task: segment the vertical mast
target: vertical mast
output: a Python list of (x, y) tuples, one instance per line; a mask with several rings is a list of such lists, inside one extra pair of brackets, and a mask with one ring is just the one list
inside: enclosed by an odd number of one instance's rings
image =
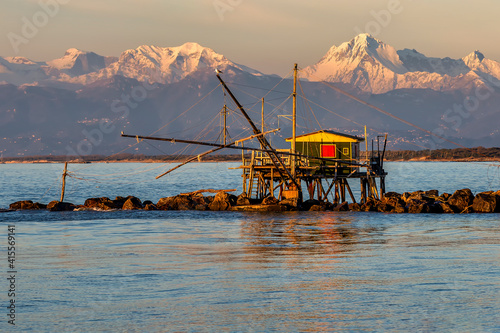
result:
[[(294, 75), (293, 96), (293, 103), (292, 124), (292, 134), (291, 151), (294, 155), (296, 152), (296, 107), (297, 103), (296, 99), (297, 93), (296, 89), (297, 83), (297, 64), (295, 64), (294, 67)], [(291, 173), (294, 178), (295, 178), (296, 174), (296, 158), (293, 154), (291, 157), (292, 164), (291, 167)]]
[[(261, 119), (261, 132), (263, 133), (265, 132), (264, 119), (264, 98), (262, 98), (262, 102)], [(261, 143), (261, 148), (263, 148), (262, 144)]]
[(65, 190), (66, 180), (67, 172), (67, 168), (68, 162), (65, 162), (64, 169), (62, 177), (62, 186), (61, 193), (60, 202), (63, 202), (64, 200)]
[(227, 140), (226, 136), (227, 130), (226, 125), (227, 127), (227, 107), (228, 106), (224, 105), (223, 112), (223, 120), (224, 124), (223, 129), (223, 144), (225, 145), (227, 144)]

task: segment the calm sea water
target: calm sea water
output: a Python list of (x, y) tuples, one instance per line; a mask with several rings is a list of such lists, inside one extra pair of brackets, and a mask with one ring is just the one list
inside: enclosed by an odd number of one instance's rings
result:
[[(373, 213), (297, 212), (275, 214), (222, 212), (125, 211), (103, 212), (63, 212), (26, 211), (0, 213), (1, 264), (0, 269), (2, 310), (0, 331), (45, 332), (199, 332), (269, 331), (492, 332), (500, 332), (500, 214), (440, 215), (398, 215)], [(241, 189), (239, 170), (227, 170), (239, 163), (203, 163), (192, 165), (160, 180), (153, 179), (169, 166), (158, 164), (111, 164), (69, 165), (74, 178), (68, 178), (67, 201), (80, 204), (89, 196), (135, 195), (142, 199), (155, 201), (162, 197), (204, 188)], [(434, 189), (448, 192), (467, 187), (475, 192), (500, 189), (499, 168), (486, 163), (386, 163), (390, 176), (387, 182), (388, 190), (398, 192)], [(59, 197), (62, 164), (0, 165), (0, 208), (20, 199), (48, 202)], [(8, 302), (7, 225), (14, 225), (16, 234), (16, 327), (7, 323)]]

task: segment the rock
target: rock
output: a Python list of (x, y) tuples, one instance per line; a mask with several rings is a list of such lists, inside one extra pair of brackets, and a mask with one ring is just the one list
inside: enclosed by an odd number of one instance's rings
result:
[(424, 192), (424, 195), (428, 197), (435, 198), (439, 197), (439, 191), (437, 190), (429, 190)]
[(374, 211), (378, 211), (378, 207), (379, 201), (372, 198), (369, 198), (361, 207), (361, 211), (367, 211), (365, 212), (371, 211), (376, 212)]
[(47, 205), (47, 209), (51, 211), (72, 211), (76, 209), (76, 207), (74, 204), (65, 202), (53, 201)]
[(162, 210), (172, 210), (172, 204), (174, 200), (174, 197), (163, 197), (165, 198), (160, 198), (156, 205), (157, 209)]
[(324, 206), (318, 205), (312, 205), (309, 209), (309, 211), (324, 211), (326, 210)]
[(249, 205), (251, 204), (249, 199), (246, 193), (244, 192), (237, 197), (236, 205), (240, 206), (243, 205)]
[(202, 210), (200, 211), (208, 210), (208, 206), (211, 201), (207, 198), (200, 194), (191, 198), (191, 199), (193, 203), (195, 211), (196, 210)]
[(354, 211), (357, 212), (361, 211), (361, 206), (357, 203), (351, 203), (350, 205), (349, 203), (349, 207), (348, 205), (350, 211)]
[(438, 201), (437, 201), (433, 204), (435, 205), (439, 205), (442, 213), (449, 214), (453, 214), (454, 212), (450, 205), (444, 202)]
[(479, 193), (475, 196), (473, 201), (472, 208), (475, 212), (482, 213), (489, 213), (500, 212), (500, 196), (491, 191), (489, 192), (485, 192)]
[(118, 209), (123, 209), (123, 206), (125, 202), (126, 202), (129, 197), (126, 197), (118, 196), (113, 200), (112, 200), (115, 205)]
[(400, 214), (407, 213), (407, 210), (406, 205), (401, 205), (397, 204), (399, 205), (395, 206), (393, 212), (396, 213)]
[(392, 205), (384, 201), (377, 205), (377, 208), (379, 212), (383, 212), (388, 213), (393, 212), (395, 207)]
[(124, 203), (122, 207), (123, 210), (134, 210), (143, 209), (144, 207), (140, 199), (136, 197), (130, 196)]
[(229, 210), (232, 206), (236, 204), (237, 198), (234, 196), (229, 195), (228, 193), (224, 192), (221, 191), (216, 194), (213, 201), (208, 206), (209, 209), (213, 211), (218, 211)]
[(151, 203), (146, 203), (145, 205), (144, 203), (144, 208), (142, 209), (150, 211), (154, 210), (158, 210), (155, 204)]
[(452, 195), (448, 193), (444, 193), (442, 194), (436, 199), (441, 201), (443, 202), (447, 202), (451, 196)]
[(262, 202), (263, 205), (275, 205), (279, 203), (279, 200), (274, 197), (268, 196), (269, 197), (265, 197)]
[(194, 208), (196, 204), (192, 201), (190, 196), (187, 196), (179, 195), (175, 197), (172, 203), (172, 209), (175, 210), (189, 210), (194, 209)]
[(198, 204), (193, 208), (196, 210), (201, 211), (205, 211), (209, 209), (207, 204)]
[(403, 195), (396, 192), (388, 192), (386, 193), (385, 193), (382, 199), (388, 199), (392, 198), (401, 199), (402, 196)]
[(195, 201), (193, 201), (191, 196), (183, 195), (178, 195), (178, 196), (162, 198), (159, 200), (156, 206), (158, 210), (189, 210), (194, 209), (197, 204)]
[(47, 207), (48, 206), (37, 202), (34, 203), (30, 200), (25, 200), (23, 201), (18, 201), (13, 203), (9, 205), (9, 209), (14, 210), (37, 210), (46, 209)]
[(85, 201), (84, 206), (88, 208), (99, 209), (104, 210), (121, 209), (121, 206), (113, 201), (106, 197), (102, 197), (100, 198), (90, 198)]
[(449, 198), (447, 202), (452, 208), (455, 212), (459, 213), (465, 210), (467, 207), (472, 205), (474, 198), (474, 197), (470, 189), (462, 189), (454, 192), (454, 194)]
[(283, 199), (279, 204), (287, 207), (287, 210), (297, 210), (299, 205), (298, 198), (290, 198), (286, 199)]
[(414, 199), (409, 199), (406, 206), (408, 214), (409, 213), (415, 214), (418, 213), (430, 213), (430, 206), (428, 202), (422, 200)]
[(305, 211), (309, 211), (312, 206), (317, 205), (321, 205), (321, 203), (319, 200), (311, 199), (307, 199), (309, 200), (304, 201), (301, 205), (300, 209)]
[(406, 199), (405, 200), (407, 204), (409, 200), (416, 200), (430, 202), (434, 201), (435, 200), (431, 198), (423, 191), (417, 191), (410, 193), (406, 195)]
[(349, 203), (346, 201), (344, 201), (333, 208), (333, 211), (349, 211)]

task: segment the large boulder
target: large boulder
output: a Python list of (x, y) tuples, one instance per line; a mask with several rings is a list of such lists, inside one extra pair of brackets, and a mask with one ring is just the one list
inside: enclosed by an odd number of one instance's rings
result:
[(195, 201), (193, 201), (191, 196), (187, 195), (180, 195), (172, 197), (161, 198), (156, 205), (157, 209), (162, 210), (190, 210), (194, 209), (197, 204)]
[(491, 191), (487, 192), (478, 193), (474, 198), (472, 207), (474, 212), (483, 213), (489, 213), (500, 212), (500, 197), (494, 192)]
[(430, 204), (426, 201), (415, 199), (409, 199), (407, 202), (407, 206), (406, 206), (408, 214), (409, 213), (414, 213), (412, 214), (421, 213), (430, 213), (431, 209)]
[(160, 210), (173, 210), (172, 205), (175, 197), (163, 197), (165, 198), (160, 198), (156, 205), (156, 208)]
[(216, 194), (213, 201), (208, 205), (208, 208), (213, 211), (220, 211), (229, 210), (231, 207), (236, 205), (237, 197), (233, 195), (231, 195), (226, 192), (221, 191)]
[(361, 205), (358, 203), (351, 203), (350, 205), (349, 203), (349, 207), (348, 205), (350, 211), (359, 212), (361, 211)]
[(122, 207), (123, 210), (136, 210), (143, 209), (144, 207), (140, 199), (136, 197), (132, 196), (131, 196), (127, 198)]
[(333, 208), (333, 211), (349, 211), (349, 203), (346, 201), (344, 201)]
[(47, 205), (47, 209), (51, 211), (71, 211), (75, 210), (76, 206), (74, 204), (65, 202), (56, 201), (52, 201)]
[(473, 204), (474, 197), (470, 189), (462, 189), (454, 192), (453, 195), (449, 198), (447, 202), (452, 208), (455, 212), (460, 213)]
[(23, 201), (19, 201), (12, 203), (9, 205), (9, 209), (14, 210), (37, 210), (46, 209), (47, 207), (46, 205), (36, 202), (34, 203), (33, 201), (29, 200), (25, 200)]
[(262, 202), (263, 205), (274, 205), (279, 204), (279, 200), (274, 197), (270, 196), (268, 196), (264, 198)]
[[(313, 205), (314, 206), (317, 205), (317, 206), (321, 205), (321, 202), (319, 200), (313, 199), (309, 199), (303, 202), (302, 203), (300, 209), (305, 211), (309, 211)], [(284, 199), (282, 202), (283, 203)]]
[(236, 205), (237, 204), (238, 206), (249, 205), (251, 204), (249, 199), (246, 193), (244, 192), (237, 197)]
[(121, 209), (122, 207), (117, 203), (107, 197), (101, 197), (99, 198), (90, 198), (85, 201), (84, 206), (84, 207), (88, 208), (104, 210)]
[(369, 212), (367, 211), (377, 212), (378, 210), (378, 206), (380, 203), (380, 201), (372, 198), (368, 198), (368, 199), (361, 207), (361, 211), (362, 211)]

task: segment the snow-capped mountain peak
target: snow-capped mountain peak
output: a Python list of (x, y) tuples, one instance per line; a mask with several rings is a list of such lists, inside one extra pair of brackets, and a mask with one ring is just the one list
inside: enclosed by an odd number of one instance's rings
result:
[(415, 50), (406, 49), (399, 51), (368, 34), (360, 34), (348, 42), (344, 43), (337, 47), (333, 46), (317, 64), (305, 68), (303, 72), (304, 76), (311, 81), (318, 81), (341, 82), (353, 85), (364, 91), (375, 93), (382, 93), (401, 88), (425, 88), (439, 91), (444, 90), (469, 90), (475, 86), (481, 78), (492, 76), (500, 80), (500, 63), (486, 59), (482, 53), (475, 51), (462, 59), (440, 58), (427, 57)]
[(469, 67), (471, 67), (471, 68), (477, 65), (482, 62), (485, 58), (485, 57), (480, 51), (476, 50), (463, 58), (464, 63)]
[(73, 77), (95, 72), (104, 68), (118, 59), (115, 57), (108, 57), (99, 55), (93, 52), (84, 51), (74, 48), (70, 48), (65, 53), (63, 57), (46, 62), (50, 68), (59, 70), (65, 74)]
[(109, 78), (115, 75), (120, 75), (142, 81), (157, 82), (163, 84), (177, 82), (196, 71), (208, 68), (214, 69), (218, 68), (222, 70), (231, 68), (247, 72), (256, 75), (263, 75), (259, 72), (251, 69), (245, 66), (232, 62), (223, 55), (217, 53), (213, 50), (193, 42), (189, 42), (180, 46), (174, 47), (162, 47), (146, 45), (142, 45), (135, 49), (131, 49), (127, 50), (121, 54), (117, 62), (112, 64), (96, 73), (92, 73), (84, 77), (78, 79), (87, 83), (104, 78)]

